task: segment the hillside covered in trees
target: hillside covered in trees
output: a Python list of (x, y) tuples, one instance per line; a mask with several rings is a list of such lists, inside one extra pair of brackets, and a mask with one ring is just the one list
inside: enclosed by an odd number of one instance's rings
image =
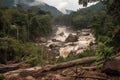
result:
[[(52, 32), (52, 18), (51, 14), (45, 12), (41, 10), (37, 10), (37, 8), (36, 7), (32, 7), (28, 10), (26, 11), (20, 7), (19, 6), (15, 8), (10, 8), (3, 5), (0, 5), (0, 44), (1, 42), (0, 48), (1, 46), (0, 50), (1, 60), (0, 60), (2, 63), (6, 63), (5, 62), (2, 58), (10, 60), (15, 58), (12, 58), (13, 55), (15, 57), (16, 57), (15, 53), (16, 54), (22, 55), (24, 52), (22, 52), (22, 54), (21, 53), (20, 51), (23, 51), (24, 48), (24, 46), (19, 42), (26, 44), (24, 43), (30, 42), (34, 42), (37, 37), (43, 36), (47, 36), (51, 34)], [(9, 47), (7, 46), (11, 45), (11, 49), (9, 49), (9, 51), (8, 49)], [(11, 53), (10, 55), (12, 56), (9, 56), (8, 55), (8, 54)], [(7, 59), (10, 57), (11, 57), (11, 59)], [(8, 51), (8, 52), (7, 53), (7, 49)], [(3, 56), (6, 55), (7, 55), (7, 56)], [(6, 43), (6, 47), (5, 45)], [(22, 48), (23, 46), (23, 50)], [(17, 53), (16, 51), (17, 49)], [(21, 45), (18, 45), (19, 44)]]

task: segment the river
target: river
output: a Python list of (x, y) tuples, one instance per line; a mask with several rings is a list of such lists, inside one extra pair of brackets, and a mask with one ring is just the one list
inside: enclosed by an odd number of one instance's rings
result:
[[(55, 35), (50, 38), (44, 45), (48, 47), (52, 47), (52, 51), (53, 49), (57, 49), (56, 54), (57, 52), (60, 56), (67, 57), (71, 51), (74, 52), (75, 55), (82, 53), (83, 51), (89, 48), (90, 43), (95, 43), (95, 39), (90, 30), (91, 29), (84, 29), (76, 31), (72, 31), (72, 30), (65, 26), (58, 26), (55, 28), (57, 28), (55, 32)], [(71, 41), (73, 42), (67, 41), (66, 40), (71, 33), (73, 36), (77, 36), (78, 37), (77, 41)]]

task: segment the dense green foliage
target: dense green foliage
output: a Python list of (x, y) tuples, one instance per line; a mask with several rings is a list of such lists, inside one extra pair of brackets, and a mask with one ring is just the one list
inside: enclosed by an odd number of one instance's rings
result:
[(99, 58), (98, 60), (103, 60), (104, 61), (108, 59), (109, 59), (109, 57), (113, 56), (113, 47), (109, 47), (102, 43), (99, 43), (98, 45), (98, 49), (96, 51), (96, 55), (100, 57)]
[(32, 66), (39, 65), (44, 65), (46, 61), (52, 61), (53, 57), (54, 56), (50, 56), (43, 46), (36, 46), (33, 44), (29, 43), (25, 44), (21, 43), (17, 40), (12, 38), (4, 37), (6, 38), (0, 38), (0, 63), (2, 63), (6, 64), (10, 62), (17, 62), (26, 61), (32, 65)]
[(30, 41), (33, 40), (38, 37), (42, 36), (46, 36), (52, 32), (51, 23), (52, 19), (52, 15), (51, 17), (48, 13), (46, 13), (43, 11), (39, 10), (35, 7), (33, 7), (27, 11), (25, 11), (19, 6), (16, 8), (10, 8), (1, 6), (0, 9), (1, 7), (0, 12), (0, 37), (5, 37), (7, 36), (15, 38), (18, 40), (20, 40), (24, 42), (28, 41), (29, 39)]
[(49, 53), (51, 52), (47, 52), (49, 51), (43, 46), (39, 46), (41, 45), (37, 46), (33, 45), (35, 44), (27, 44), (26, 47), (27, 47), (26, 52), (27, 50), (27, 55), (25, 57), (25, 61), (26, 61), (32, 65), (32, 66), (41, 65), (41, 66), (51, 63), (53, 63), (55, 60), (54, 56)]
[(87, 28), (90, 26), (88, 25), (92, 23), (90, 21), (92, 20), (93, 16), (98, 15), (100, 15), (104, 12), (105, 6), (100, 2), (95, 5), (93, 5), (87, 8), (80, 9), (76, 12), (70, 13), (72, 14), (67, 14), (63, 16), (58, 17), (55, 19), (55, 23), (57, 24), (70, 26), (74, 29), (78, 29)]
[(120, 10), (120, 6), (119, 8), (120, 3), (119, 0), (114, 0), (113, 2), (109, 2), (105, 4), (107, 9), (100, 15), (93, 16), (92, 20), (90, 22), (91, 24), (89, 25), (92, 29), (94, 33), (98, 43), (98, 49), (96, 51), (97, 56), (103, 60), (106, 60), (112, 56), (117, 54), (118, 52), (119, 54), (120, 48), (120, 43), (119, 45), (120, 35), (119, 37), (120, 33), (120, 25), (119, 20), (120, 22), (119, 18), (120, 16), (119, 12), (116, 11)]
[(17, 40), (10, 38), (6, 37), (4, 38), (0, 38), (0, 62), (3, 63), (7, 63), (7, 61), (19, 61), (22, 56), (24, 55), (25, 51), (24, 45), (17, 41)]
[(35, 39), (36, 37), (43, 36), (47, 36), (50, 32), (51, 34), (52, 29), (51, 25), (50, 27), (51, 23), (50, 20), (51, 22), (51, 17), (50, 16), (46, 14), (47, 15), (43, 15), (39, 16), (37, 15), (33, 17), (32, 18), (30, 22), (29, 30), (30, 34), (30, 39)]
[[(120, 33), (120, 22), (119, 24), (120, 19), (119, 21), (120, 14), (116, 11), (120, 10), (119, 4), (120, 6), (119, 0), (114, 0), (113, 2), (108, 5), (107, 3), (107, 11), (102, 15), (100, 15), (93, 17), (93, 19), (91, 23), (92, 23), (90, 27), (93, 29), (98, 42), (102, 43), (103, 45), (100, 44), (99, 46), (102, 46), (100, 47), (98, 47), (100, 51), (99, 54), (103, 56), (100, 56), (105, 58), (103, 59), (107, 59), (107, 57), (111, 57), (111, 56), (116, 54), (119, 53), (120, 49), (120, 43), (119, 45), (120, 35), (119, 37)], [(101, 50), (101, 48), (102, 47), (105, 48)]]
[[(0, 63), (5, 63), (5, 64), (9, 62), (17, 62), (25, 60), (29, 60), (27, 59), (32, 58), (30, 56), (37, 54), (38, 57), (40, 55), (42, 58), (42, 47), (35, 47), (34, 45), (30, 46), (27, 45), (28, 42), (32, 42), (38, 37), (47, 37), (52, 31), (52, 24), (51, 26), (52, 20), (52, 16), (48, 13), (45, 12), (41, 10), (36, 7), (32, 7), (28, 10), (27, 11), (23, 10), (21, 6), (18, 5), (18, 7), (14, 8), (7, 7), (3, 5), (0, 5)], [(41, 61), (40, 62), (41, 64)]]

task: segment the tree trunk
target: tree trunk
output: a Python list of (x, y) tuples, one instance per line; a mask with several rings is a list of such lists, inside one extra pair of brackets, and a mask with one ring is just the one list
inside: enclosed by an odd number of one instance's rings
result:
[(49, 71), (54, 71), (55, 70), (67, 68), (79, 65), (84, 64), (86, 64), (94, 62), (97, 58), (95, 57), (87, 57), (79, 59), (66, 62), (62, 63), (49, 66), (45, 66), (44, 70)]
[(43, 74), (48, 74), (46, 73), (50, 72), (62, 69), (68, 68), (79, 65), (84, 64), (86, 64), (94, 62), (96, 59), (96, 57), (87, 57), (79, 59), (66, 62), (65, 62), (58, 64), (52, 65), (48, 65), (42, 68), (40, 67), (36, 68), (26, 69), (18, 70), (5, 73), (4, 76), (10, 76), (14, 75), (14, 73), (18, 75), (16, 76), (28, 77), (26, 76), (31, 76), (38, 77), (42, 75)]

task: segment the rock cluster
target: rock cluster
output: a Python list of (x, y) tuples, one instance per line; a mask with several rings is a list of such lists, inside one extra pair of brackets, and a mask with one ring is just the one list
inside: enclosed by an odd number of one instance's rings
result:
[(66, 57), (68, 56), (70, 52), (74, 52), (75, 55), (82, 53), (83, 51), (89, 48), (89, 47), (91, 43), (93, 47), (90, 48), (93, 48), (94, 47), (95, 39), (93, 35), (92, 34), (90, 29), (83, 29), (79, 31), (75, 32), (71, 31), (69, 32), (66, 27), (58, 27), (58, 29), (57, 29), (58, 31), (57, 30), (54, 37), (53, 37), (49, 40), (46, 39), (42, 37), (36, 39), (36, 43), (41, 44), (39, 45), (43, 45), (47, 47), (48, 47), (51, 52), (52, 53), (56, 55), (57, 58), (59, 55), (65, 57), (64, 54), (65, 53), (66, 53)]
[(77, 35), (69, 34), (70, 35), (66, 38), (65, 42), (77, 42), (78, 40), (78, 36)]
[(104, 66), (102, 71), (108, 74), (112, 75), (116, 75), (120, 76), (120, 56), (112, 59), (110, 59), (104, 63)]

